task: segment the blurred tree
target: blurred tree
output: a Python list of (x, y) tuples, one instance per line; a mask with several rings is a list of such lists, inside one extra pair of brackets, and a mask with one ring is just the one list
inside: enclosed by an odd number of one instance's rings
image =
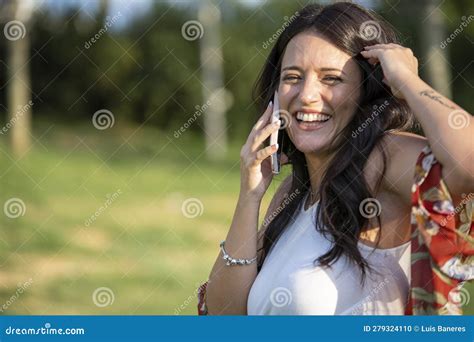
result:
[(452, 77), (451, 81), (453, 99), (470, 113), (474, 114), (474, 103), (470, 100), (472, 96), (472, 92), (474, 88), (474, 65), (471, 58), (474, 54), (474, 1), (470, 0), (458, 0), (456, 1), (447, 1), (443, 2), (440, 8), (444, 16), (446, 29), (445, 35), (440, 43), (441, 47), (446, 51), (449, 57), (450, 67)]
[(447, 97), (452, 99), (451, 80), (451, 76), (449, 64), (449, 57), (445, 50), (441, 48), (440, 44), (443, 40), (446, 34), (445, 25), (445, 19), (443, 13), (439, 8), (441, 4), (441, 0), (424, 0), (419, 2), (422, 7), (421, 13), (425, 20), (420, 22), (420, 30), (423, 37), (421, 41), (422, 54), (427, 58), (425, 63), (426, 71), (426, 81), (435, 89)]
[[(199, 66), (199, 44), (195, 41), (189, 41), (183, 38), (181, 31), (183, 24), (189, 20), (186, 8), (178, 9), (163, 3), (156, 3), (146, 16), (139, 18), (130, 24), (128, 32), (124, 34), (129, 46), (123, 46), (133, 58), (127, 56), (120, 60), (127, 67), (114, 68), (124, 81), (118, 83), (126, 94), (128, 99), (122, 103), (127, 115), (140, 124), (154, 125), (168, 131), (181, 126), (196, 112), (195, 107), (203, 104)], [(189, 129), (194, 131), (199, 130), (202, 125), (202, 116), (199, 116)]]
[[(198, 14), (200, 22), (191, 23), (188, 29), (193, 25), (193, 29), (197, 30), (197, 34), (202, 35), (200, 41), (200, 54), (202, 81), (202, 91), (205, 102), (210, 104), (207, 109), (204, 115), (204, 123), (206, 146), (206, 153), (209, 158), (215, 160), (223, 158), (227, 151), (227, 136), (226, 113), (227, 107), (225, 93), (226, 91), (223, 85), (222, 49), (221, 34), (221, 11), (218, 3), (213, 3), (209, 0), (200, 2)], [(183, 35), (187, 34), (185, 29)]]
[[(380, 13), (396, 28), (402, 40), (402, 44), (411, 48), (419, 59), (419, 74), (435, 88), (447, 96), (451, 95), (453, 100), (470, 112), (474, 112), (474, 104), (469, 100), (472, 92), (474, 75), (474, 70), (471, 57), (474, 53), (474, 27), (472, 13), (474, 13), (474, 2), (470, 0), (446, 1), (439, 1), (431, 2), (425, 0), (417, 2), (406, 2), (402, 1), (395, 4), (388, 1), (381, 2), (381, 6), (375, 9)], [(454, 35), (455, 37), (451, 42), (447, 42), (447, 38)], [(436, 65), (440, 65), (439, 73)], [(413, 15), (413, 13), (420, 13), (420, 15)], [(433, 57), (433, 61), (429, 60)]]
[(8, 79), (6, 83), (8, 100), (7, 103), (12, 151), (14, 156), (18, 158), (28, 151), (31, 141), (31, 110), (32, 104), (31, 99), (30, 70), (29, 66), (30, 52), (30, 42), (29, 23), (33, 10), (33, 3), (30, 1), (24, 1), (20, 3), (18, 0), (3, 1), (1, 11), (3, 21), (8, 21), (4, 28), (4, 35), (7, 40), (6, 45), (8, 51), (7, 56)]
[[(32, 56), (29, 64), (33, 76), (31, 83), (35, 113), (33, 120), (58, 121), (69, 125), (82, 121), (90, 123), (91, 115), (99, 109), (107, 109), (113, 112), (117, 123), (127, 124), (131, 121), (140, 125), (152, 125), (161, 129), (170, 137), (173, 130), (183, 127), (207, 101), (207, 95), (202, 92), (204, 80), (201, 68), (199, 40), (186, 40), (182, 33), (183, 25), (188, 21), (198, 19), (195, 3), (154, 2), (146, 14), (128, 17), (129, 13), (110, 13), (113, 6), (108, 7), (106, 2), (100, 2), (96, 11), (86, 14), (77, 7), (71, 6), (60, 12), (51, 6), (42, 7), (29, 23)], [(225, 88), (226, 98), (233, 98), (232, 104), (226, 111), (225, 121), (228, 132), (228, 140), (243, 143), (252, 125), (261, 114), (256, 112), (251, 99), (251, 88), (264, 62), (281, 31), (301, 7), (298, 2), (270, 1), (261, 3), (221, 2), (221, 39), (223, 79), (215, 88)], [(430, 80), (430, 55), (426, 55), (424, 46), (430, 46), (448, 61), (444, 79), (448, 78), (455, 101), (470, 111), (474, 111), (474, 106), (469, 100), (473, 89), (474, 70), (472, 62), (474, 25), (469, 19), (474, 11), (474, 1), (461, 0), (454, 2), (443, 2), (438, 8), (446, 26), (432, 37), (431, 23), (411, 13), (422, 13), (422, 2), (400, 2), (395, 5), (386, 1), (374, 2), (374, 10), (381, 13), (401, 34), (403, 44), (413, 49), (420, 61), (420, 73), (426, 80)], [(197, 116), (185, 131), (195, 133), (205, 139), (204, 114)], [(8, 48), (11, 42), (0, 38), (0, 69), (4, 72), (12, 72), (6, 65)], [(441, 51), (436, 47), (461, 27), (461, 32)], [(3, 83), (0, 92), (0, 115), (5, 118), (2, 108), (7, 98), (6, 87)], [(122, 20), (123, 25), (111, 26), (104, 34), (104, 21), (117, 22)], [(95, 43), (90, 40), (99, 35)], [(2, 9), (0, 16), (6, 16)]]

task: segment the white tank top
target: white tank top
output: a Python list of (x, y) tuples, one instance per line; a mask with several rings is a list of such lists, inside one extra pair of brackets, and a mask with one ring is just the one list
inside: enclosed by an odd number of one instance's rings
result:
[(300, 205), (295, 221), (287, 227), (267, 256), (251, 288), (248, 298), (248, 315), (404, 315), (410, 283), (410, 242), (390, 249), (375, 249), (359, 242), (358, 246), (362, 255), (379, 274), (368, 272), (364, 284), (360, 282), (361, 277), (360, 269), (343, 256), (329, 268), (314, 266), (313, 261), (330, 249), (331, 243), (315, 229), (314, 218), (318, 203), (304, 211), (305, 199)]

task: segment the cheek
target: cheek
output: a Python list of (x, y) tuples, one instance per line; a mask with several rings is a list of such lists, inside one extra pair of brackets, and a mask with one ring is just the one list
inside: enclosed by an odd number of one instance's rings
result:
[(284, 84), (280, 84), (278, 91), (281, 106), (285, 108), (288, 108), (289, 102), (298, 94), (298, 90), (296, 86), (292, 85)]
[(359, 92), (355, 92), (351, 89), (341, 89), (341, 91), (333, 92), (333, 96), (331, 100), (330, 99), (330, 104), (335, 114), (337, 121), (341, 121), (346, 122), (350, 120), (354, 114), (358, 106)]

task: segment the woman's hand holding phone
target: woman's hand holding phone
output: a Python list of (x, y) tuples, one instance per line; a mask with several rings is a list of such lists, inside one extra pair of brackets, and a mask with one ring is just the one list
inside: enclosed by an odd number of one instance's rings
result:
[(273, 104), (271, 101), (263, 114), (254, 126), (246, 142), (242, 148), (240, 153), (241, 165), (241, 194), (257, 201), (262, 199), (270, 184), (273, 177), (271, 162), (269, 157), (278, 150), (278, 144), (268, 146), (262, 148), (262, 145), (269, 136), (274, 132), (278, 131), (281, 125), (281, 120), (271, 124), (271, 117), (273, 109)]

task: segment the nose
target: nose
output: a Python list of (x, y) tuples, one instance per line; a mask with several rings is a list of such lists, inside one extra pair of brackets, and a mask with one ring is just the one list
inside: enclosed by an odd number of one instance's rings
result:
[(308, 78), (307, 78), (303, 84), (299, 94), (299, 99), (302, 105), (308, 105), (314, 103), (320, 102), (321, 100), (321, 95), (320, 91), (321, 91), (320, 83), (316, 80)]

